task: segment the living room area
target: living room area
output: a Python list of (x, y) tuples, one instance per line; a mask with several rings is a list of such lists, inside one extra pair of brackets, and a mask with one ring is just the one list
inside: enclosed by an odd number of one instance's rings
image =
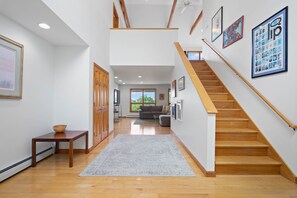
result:
[(123, 81), (120, 75), (116, 76), (115, 81), (119, 85), (114, 91), (114, 113), (115, 123), (118, 123), (121, 119), (128, 118), (133, 120), (133, 125), (151, 125), (163, 127), (170, 127), (171, 114), (170, 111), (170, 84), (144, 84), (142, 80), (146, 78), (145, 74), (140, 74), (136, 77), (140, 80), (139, 84), (126, 84), (120, 83)]

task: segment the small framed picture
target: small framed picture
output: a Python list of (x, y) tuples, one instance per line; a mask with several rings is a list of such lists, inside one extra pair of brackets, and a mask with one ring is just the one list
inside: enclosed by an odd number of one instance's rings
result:
[(223, 7), (221, 7), (215, 14), (212, 19), (211, 24), (211, 39), (213, 43), (222, 33), (223, 31)]
[(176, 119), (176, 104), (172, 104), (171, 107), (171, 115), (173, 119)]
[(165, 95), (162, 93), (163, 94), (159, 94), (159, 100), (164, 100)]
[(176, 80), (174, 80), (173, 82), (172, 80), (171, 89), (171, 97), (173, 98), (177, 97), (176, 90)]
[(186, 89), (185, 88), (185, 76), (184, 76), (180, 78), (179, 77), (178, 83), (178, 87), (179, 91)]

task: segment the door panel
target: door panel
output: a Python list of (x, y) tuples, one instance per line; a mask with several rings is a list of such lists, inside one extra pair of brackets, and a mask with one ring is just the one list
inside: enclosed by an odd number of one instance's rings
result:
[(105, 138), (108, 136), (109, 126), (105, 123), (109, 123), (108, 111), (109, 109), (109, 74), (101, 68), (98, 65), (94, 64), (94, 79), (93, 108), (93, 140), (94, 146), (98, 144)]

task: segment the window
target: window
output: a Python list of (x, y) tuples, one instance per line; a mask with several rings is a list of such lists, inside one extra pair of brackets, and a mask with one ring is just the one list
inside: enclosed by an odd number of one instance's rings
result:
[(137, 112), (140, 110), (140, 106), (155, 106), (156, 104), (156, 89), (131, 89), (130, 92), (130, 112)]
[(187, 51), (186, 54), (189, 60), (202, 60), (202, 52), (200, 51)]

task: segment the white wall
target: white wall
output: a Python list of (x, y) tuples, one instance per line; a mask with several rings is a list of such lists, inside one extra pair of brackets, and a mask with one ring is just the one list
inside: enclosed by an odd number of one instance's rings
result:
[(202, 48), (202, 34), (201, 29), (203, 29), (203, 20), (200, 21), (190, 36), (190, 31), (192, 26), (196, 20), (202, 9), (202, 7), (197, 5), (195, 5), (195, 9), (187, 8), (182, 14), (181, 12), (181, 8), (176, 8), (176, 10), (173, 17), (171, 27), (177, 27), (179, 28), (178, 37), (178, 41), (183, 48), (183, 49), (187, 51), (196, 50), (201, 50)]
[[(202, 21), (198, 24), (192, 35), (189, 34), (192, 26), (199, 14), (202, 9), (202, 5), (193, 5), (192, 7), (188, 8), (181, 14), (183, 7), (180, 0), (177, 5), (172, 19), (170, 27), (173, 28), (178, 28), (178, 41), (185, 50), (201, 50), (202, 46), (202, 34), (201, 29), (203, 29)], [(172, 3), (156, 4), (150, 4), (150, 1), (145, 4), (127, 4), (127, 8), (131, 25), (134, 28), (166, 28), (168, 23), (169, 18), (172, 6)]]
[[(244, 35), (243, 39), (222, 50), (222, 36), (212, 43), (216, 48), (236, 69), (239, 73), (243, 76), (278, 109), (295, 124), (297, 123), (297, 89), (291, 87), (297, 84), (297, 69), (295, 66), (295, 59), (297, 50), (296, 41), (297, 27), (294, 20), (297, 9), (297, 2), (293, 0), (286, 0), (282, 1), (272, 0), (265, 0), (259, 1), (253, 0), (247, 1), (227, 0), (210, 0), (205, 2), (204, 7), (204, 18), (205, 38), (210, 41), (211, 18), (222, 5), (224, 10), (223, 25), (225, 29), (243, 15), (245, 16), (244, 27)], [(207, 46), (203, 46), (204, 57), (215, 71), (242, 106), (255, 122), (265, 136), (293, 171), (297, 175), (297, 134), (284, 122), (259, 98), (237, 78)], [(252, 48), (251, 33), (252, 29), (286, 6), (289, 6), (288, 43), (288, 72), (263, 77), (254, 79), (251, 78), (251, 52)]]
[(167, 27), (168, 21), (170, 14), (172, 5), (166, 5), (146, 4), (128, 4), (126, 5), (129, 18), (132, 27), (135, 28), (163, 28)]
[(170, 66), (174, 65), (174, 58), (173, 43), (177, 41), (178, 37), (178, 30), (133, 30), (129, 29), (127, 30), (121, 29), (123, 30), (110, 30), (110, 65), (115, 66), (119, 66), (123, 65), (130, 66)]
[[(31, 156), (31, 142), (32, 138), (43, 134), (51, 130), (53, 113), (52, 109), (53, 105), (53, 73), (54, 47), (50, 44), (4, 16), (0, 14), (0, 23), (1, 25), (0, 34), (24, 45), (23, 79), (23, 95), (22, 100), (0, 99), (0, 141), (0, 170)], [(37, 152), (43, 151), (53, 145), (50, 143), (43, 143), (37, 145)]]
[(175, 57), (175, 65), (172, 76), (172, 80), (178, 80), (180, 77), (185, 76), (185, 89), (181, 91), (177, 91), (177, 97), (172, 99), (175, 104), (179, 100), (183, 100), (183, 121), (176, 120), (171, 118), (171, 128), (183, 143), (191, 152), (204, 168), (207, 171), (214, 171), (215, 149), (215, 121), (216, 119), (215, 114), (209, 114), (207, 113), (201, 100), (180, 57), (176, 50)]
[[(156, 105), (168, 105), (168, 90), (170, 87), (170, 85), (162, 84), (164, 85), (157, 84), (155, 85), (119, 85), (120, 95), (120, 102), (122, 110), (122, 116), (139, 116), (139, 113), (134, 113), (130, 112), (130, 89), (133, 88), (156, 88)], [(164, 100), (159, 100), (159, 94), (164, 94)]]
[[(89, 67), (85, 67), (83, 71), (89, 71), (89, 104), (88, 108), (89, 114), (89, 126), (90, 138), (92, 135), (92, 126), (93, 122), (92, 117), (92, 107), (93, 101), (92, 95), (93, 77), (93, 63), (95, 62), (104, 69), (109, 72), (110, 103), (109, 114), (109, 130), (112, 131), (113, 129), (113, 101), (114, 78), (113, 72), (109, 64), (109, 47), (110, 29), (112, 26), (112, 16), (113, 2), (109, 0), (92, 1), (70, 0), (61, 0), (57, 1), (47, 0), (43, 0), (65, 23), (89, 45)], [(71, 5), (71, 9), (69, 9), (69, 5)]]
[[(89, 88), (90, 84), (89, 79), (89, 48), (85, 47), (56, 47), (55, 50), (54, 75), (54, 90), (53, 105), (54, 113), (53, 120), (54, 124), (67, 124), (67, 130), (89, 130), (89, 106), (91, 105), (89, 102)], [(74, 147), (77, 148), (79, 146), (83, 148), (84, 144), (83, 138), (81, 138), (77, 141), (75, 141)], [(89, 135), (89, 145), (92, 146), (92, 133), (90, 130)]]

